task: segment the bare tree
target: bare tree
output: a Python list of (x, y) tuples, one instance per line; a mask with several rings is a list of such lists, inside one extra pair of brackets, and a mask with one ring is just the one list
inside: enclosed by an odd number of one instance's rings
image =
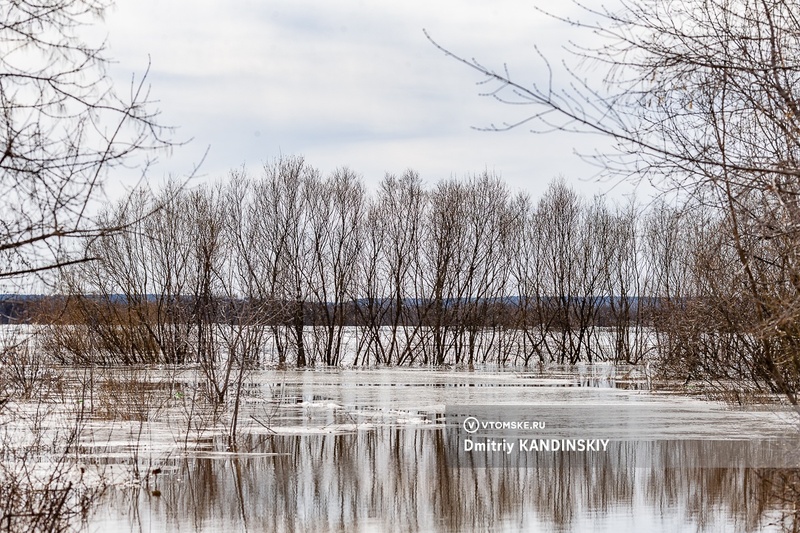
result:
[(497, 177), (485, 172), (466, 181), (465, 215), (468, 233), (464, 267), (460, 274), (462, 288), (459, 292), (463, 295), (465, 311), (460, 324), (466, 331), (467, 364), (473, 367), (477, 359), (484, 363), (501, 344), (501, 339), (498, 335), (498, 320), (496, 311), (507, 303), (505, 299), (509, 276), (510, 228), (512, 215), (508, 209), (509, 193), (504, 183)]
[(416, 359), (414, 347), (422, 336), (420, 319), (424, 296), (420, 282), (420, 258), (428, 198), (418, 173), (409, 169), (399, 179), (388, 175), (382, 183), (379, 193), (379, 205), (386, 224), (385, 258), (389, 284), (389, 289), (384, 296), (391, 300), (390, 306), (391, 314), (388, 347), (384, 356), (384, 363), (394, 361), (398, 364)]
[(387, 361), (391, 356), (390, 350), (394, 343), (390, 342), (387, 349), (382, 332), (382, 325), (390, 320), (391, 306), (386, 296), (389, 292), (389, 274), (385, 258), (385, 244), (387, 229), (387, 215), (379, 199), (373, 199), (367, 203), (363, 224), (363, 242), (357, 262), (358, 266), (356, 281), (358, 295), (353, 303), (361, 332), (357, 346), (354, 363), (359, 365), (359, 357), (362, 363), (369, 364), (371, 360), (379, 364)]
[(263, 176), (252, 183), (253, 191), (253, 200), (249, 207), (250, 235), (240, 254), (241, 259), (252, 272), (256, 292), (260, 298), (270, 298), (282, 304), (276, 319), (272, 324), (273, 342), (277, 352), (279, 365), (284, 366), (287, 360), (287, 333), (283, 325), (288, 321), (286, 304), (290, 298), (288, 284), (292, 273), (287, 270), (290, 264), (288, 257), (291, 242), (290, 238), (295, 230), (293, 211), (294, 203), (287, 203), (293, 196), (285, 197), (286, 186), (292, 182), (288, 177), (294, 175), (302, 168), (303, 162), (297, 157), (277, 160), (264, 166)]
[(561, 180), (553, 182), (541, 199), (537, 208), (537, 221), (540, 233), (539, 239), (543, 239), (543, 259), (544, 281), (541, 287), (543, 291), (541, 302), (545, 309), (545, 313), (552, 313), (552, 319), (545, 321), (553, 324), (554, 331), (548, 333), (544, 346), (550, 354), (551, 358), (560, 364), (575, 363), (579, 356), (579, 346), (573, 333), (576, 326), (572, 309), (575, 302), (574, 297), (579, 294), (580, 231), (582, 210), (582, 203), (578, 195)]
[(430, 206), (428, 216), (425, 221), (426, 234), (423, 246), (423, 264), (425, 308), (420, 319), (426, 322), (429, 328), (432, 345), (432, 364), (444, 365), (450, 352), (455, 346), (455, 333), (460, 324), (459, 319), (463, 302), (458, 281), (459, 274), (462, 270), (466, 243), (466, 218), (464, 214), (465, 204), (464, 199), (465, 189), (463, 184), (455, 180), (446, 180), (438, 183), (436, 187), (430, 194)]
[[(597, 46), (571, 47), (577, 59), (605, 69), (604, 82), (592, 86), (573, 68), (567, 67), (561, 79), (544, 57), (542, 70), (550, 75), (544, 83), (528, 85), (514, 79), (508, 68), (494, 69), (441, 50), (486, 76), (485, 82), (497, 84), (487, 93), (501, 101), (525, 104), (534, 109), (515, 123), (488, 128), (498, 130), (524, 125), (541, 132), (557, 129), (605, 134), (615, 140), (615, 150), (595, 157), (607, 172), (637, 180), (648, 179), (665, 190), (676, 191), (687, 204), (712, 206), (723, 237), (716, 249), (722, 253), (707, 266), (726, 262), (730, 250), (743, 276), (728, 278), (733, 283), (712, 293), (721, 306), (736, 304), (745, 318), (733, 329), (758, 340), (746, 354), (728, 353), (732, 366), (747, 360), (754, 380), (798, 403), (795, 393), (800, 382), (800, 362), (796, 348), (800, 321), (800, 213), (798, 177), (800, 170), (800, 24), (795, 3), (784, 0), (700, 0), (680, 1), (628, 0), (616, 11), (583, 7), (591, 24), (569, 19), (563, 22), (588, 30)], [(708, 329), (719, 330), (732, 314), (706, 314)]]
[(346, 167), (336, 171), (326, 180), (312, 184), (308, 194), (311, 235), (311, 264), (308, 268), (309, 290), (314, 295), (321, 318), (322, 346), (320, 357), (327, 366), (339, 364), (342, 354), (346, 307), (354, 297), (357, 259), (362, 242), (362, 221), (365, 191), (359, 177)]
[(600, 215), (604, 238), (600, 244), (603, 248), (601, 264), (605, 266), (603, 274), (609, 319), (607, 324), (612, 328), (613, 342), (613, 352), (611, 356), (615, 361), (631, 363), (640, 363), (644, 355), (644, 332), (643, 327), (645, 298), (650, 288), (650, 280), (644, 267), (642, 240), (640, 230), (638, 205), (632, 200), (626, 205), (618, 206), (613, 211), (605, 205)]
[(147, 160), (134, 161), (133, 157), (150, 156), (170, 145), (156, 119), (143, 78), (131, 83), (130, 92), (124, 97), (115, 91), (104, 70), (108, 62), (102, 45), (91, 45), (79, 37), (81, 27), (102, 15), (108, 3), (96, 0), (67, 0), (43, 3), (21, 0), (0, 5), (0, 199), (0, 279), (41, 272), (88, 259), (82, 252), (88, 248), (71, 244), (78, 238), (99, 235), (111, 229), (92, 216), (92, 202), (98, 199), (110, 171), (128, 164), (148, 164)]
[(544, 353), (541, 348), (546, 336), (537, 333), (542, 332), (543, 318), (539, 313), (541, 309), (540, 301), (543, 294), (542, 283), (542, 265), (543, 255), (541, 249), (542, 243), (534, 223), (535, 214), (532, 202), (528, 195), (520, 194), (511, 203), (510, 210), (514, 213), (516, 222), (512, 228), (511, 245), (516, 252), (511, 255), (510, 284), (513, 295), (517, 298), (514, 325), (521, 333), (521, 362), (527, 366), (533, 356), (537, 355), (540, 363), (544, 363)]
[[(60, 329), (61, 333), (85, 337), (97, 351), (91, 353), (80, 343), (73, 343), (62, 337), (61, 343), (65, 349), (72, 346), (78, 349), (64, 355), (74, 361), (100, 363), (118, 362), (125, 363), (149, 362), (183, 363), (193, 355), (189, 341), (194, 328), (184, 298), (189, 291), (189, 270), (192, 251), (189, 219), (185, 200), (176, 184), (170, 184), (157, 196), (147, 189), (138, 189), (100, 214), (98, 219), (105, 227), (125, 227), (126, 231), (108, 233), (85, 242), (84, 254), (96, 259), (63, 270), (60, 274), (60, 291), (71, 295), (63, 321), (77, 321), (85, 330)], [(152, 213), (143, 219), (140, 213)]]
[(306, 351), (305, 329), (307, 318), (307, 303), (309, 299), (309, 265), (312, 264), (311, 249), (308, 236), (310, 221), (308, 208), (309, 196), (320, 179), (318, 171), (305, 162), (302, 158), (292, 158), (281, 161), (277, 168), (277, 191), (279, 195), (279, 227), (282, 234), (280, 239), (285, 239), (285, 250), (280, 256), (279, 271), (283, 281), (281, 294), (285, 294), (289, 309), (290, 339), (296, 353), (296, 366), (305, 367), (309, 362)]

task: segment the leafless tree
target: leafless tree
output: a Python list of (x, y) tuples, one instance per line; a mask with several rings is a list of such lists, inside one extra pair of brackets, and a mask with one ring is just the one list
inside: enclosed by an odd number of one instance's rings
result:
[(326, 180), (310, 184), (308, 199), (309, 203), (311, 259), (312, 263), (308, 266), (309, 290), (314, 297), (321, 319), (322, 328), (314, 330), (322, 332), (321, 357), (326, 366), (339, 364), (342, 354), (346, 307), (354, 298), (358, 256), (362, 243), (362, 222), (365, 191), (359, 177), (345, 167), (336, 171)]
[[(61, 271), (60, 289), (71, 296), (61, 322), (75, 321), (87, 330), (57, 329), (62, 334), (84, 336), (93, 343), (91, 351), (82, 343), (72, 343), (61, 337), (62, 348), (76, 347), (68, 357), (74, 361), (85, 362), (89, 357), (94, 363), (111, 362), (134, 363), (149, 362), (184, 363), (195, 355), (190, 346), (190, 334), (194, 329), (184, 295), (189, 294), (192, 247), (188, 206), (178, 184), (169, 184), (158, 196), (145, 189), (137, 189), (98, 216), (104, 226), (125, 227), (126, 231), (108, 233), (87, 241), (84, 255), (94, 257), (94, 261), (82, 263)], [(150, 217), (142, 217), (140, 213), (151, 213)]]
[(354, 305), (360, 331), (355, 357), (354, 364), (369, 364), (371, 360), (378, 364), (390, 361), (391, 352), (386, 353), (395, 344), (390, 341), (388, 350), (382, 332), (383, 324), (390, 321), (391, 306), (386, 296), (389, 292), (389, 275), (385, 258), (385, 244), (387, 228), (386, 214), (379, 199), (370, 199), (367, 204), (363, 224), (363, 242), (357, 262), (358, 268), (356, 279), (358, 296), (355, 300)]
[(295, 353), (295, 363), (336, 365), (346, 362), (390, 364), (459, 364), (552, 362), (567, 364), (604, 359), (636, 363), (647, 349), (645, 326), (657, 315), (656, 333), (677, 368), (720, 369), (725, 365), (713, 352), (726, 342), (744, 344), (747, 339), (703, 335), (703, 312), (727, 318), (718, 292), (737, 279), (729, 265), (736, 255), (716, 253), (726, 220), (703, 210), (676, 211), (657, 203), (640, 225), (636, 203), (616, 206), (598, 198), (589, 203), (561, 180), (554, 181), (535, 207), (525, 193), (513, 197), (500, 179), (485, 172), (463, 180), (447, 180), (426, 191), (418, 175), (410, 170), (399, 179), (388, 175), (371, 202), (356, 174), (343, 168), (324, 179), (300, 158), (285, 158), (266, 165), (263, 174), (251, 180), (241, 168), (215, 184), (187, 190), (174, 183), (155, 193), (141, 188), (102, 214), (111, 224), (128, 228), (86, 242), (96, 261), (76, 266), (63, 275), (76, 313), (55, 324), (52, 346), (60, 345), (61, 359), (97, 363), (197, 363), (210, 400), (219, 405), (239, 396), (247, 367), (271, 360), (264, 349), (271, 339), (281, 366)]
[(422, 325), (418, 319), (419, 313), (423, 306), (419, 283), (420, 265), (419, 259), (423, 236), (423, 223), (426, 215), (427, 195), (417, 172), (409, 170), (399, 177), (389, 174), (383, 178), (377, 193), (368, 210), (365, 220), (365, 244), (362, 259), (365, 263), (361, 280), (365, 291), (358, 306), (360, 318), (367, 326), (368, 345), (374, 356), (373, 361), (382, 364), (399, 364), (416, 360), (418, 353), (413, 347), (421, 341)]
[(604, 237), (601, 244), (603, 248), (601, 263), (604, 267), (603, 280), (606, 287), (604, 292), (608, 300), (609, 325), (612, 329), (613, 341), (612, 360), (630, 363), (642, 362), (646, 349), (644, 322), (646, 314), (647, 296), (651, 294), (649, 271), (645, 269), (640, 222), (639, 207), (635, 201), (631, 200), (627, 204), (613, 208), (604, 207), (600, 214)]
[(527, 366), (534, 355), (539, 359), (539, 363), (545, 363), (542, 345), (546, 337), (542, 332), (546, 330), (544, 318), (539, 312), (542, 308), (540, 303), (543, 295), (542, 282), (542, 266), (543, 254), (541, 249), (543, 242), (536, 230), (534, 208), (529, 195), (521, 194), (512, 200), (510, 208), (516, 222), (512, 228), (511, 245), (514, 251), (511, 255), (509, 282), (513, 296), (517, 298), (513, 327), (519, 331), (521, 336), (521, 359), (514, 361)]
[(102, 44), (91, 44), (80, 38), (80, 29), (102, 15), (108, 3), (95, 0), (68, 0), (43, 3), (21, 0), (0, 5), (0, 192), (2, 217), (0, 224), (0, 278), (17, 278), (21, 275), (39, 273), (89, 259), (86, 247), (73, 244), (80, 238), (100, 235), (111, 230), (104, 222), (92, 216), (93, 202), (97, 200), (111, 171), (133, 164), (147, 166), (149, 158), (170, 145), (152, 107), (144, 79), (132, 81), (128, 95), (115, 90), (104, 69), (108, 63)]
[[(606, 134), (615, 141), (615, 150), (594, 158), (609, 173), (637, 180), (646, 179), (690, 204), (712, 206), (725, 239), (718, 241), (719, 257), (707, 265), (725, 263), (731, 250), (742, 276), (729, 278), (732, 284), (711, 295), (723, 306), (736, 303), (748, 320), (735, 328), (756, 340), (747, 354), (729, 352), (732, 366), (748, 360), (753, 379), (797, 404), (798, 370), (797, 342), (800, 302), (798, 251), (800, 240), (800, 210), (798, 206), (800, 164), (800, 92), (800, 24), (795, 3), (784, 0), (705, 0), (675, 1), (629, 0), (615, 10), (583, 8), (589, 22), (563, 20), (568, 24), (587, 30), (596, 45), (570, 47), (577, 60), (605, 69), (604, 82), (592, 85), (573, 67), (557, 73), (544, 57), (542, 71), (550, 75), (542, 84), (527, 84), (515, 79), (508, 68), (495, 69), (441, 50), (484, 75), (488, 84), (495, 84), (487, 93), (500, 101), (526, 104), (531, 111), (517, 122), (488, 128), (498, 130), (524, 125), (540, 132), (556, 129)], [(708, 330), (720, 330), (720, 316), (731, 317), (731, 313), (706, 315)]]
[(545, 342), (544, 347), (550, 352), (550, 357), (560, 364), (576, 362), (579, 356), (579, 346), (573, 333), (576, 326), (572, 309), (575, 302), (574, 297), (580, 293), (579, 283), (580, 233), (582, 206), (579, 196), (564, 183), (563, 179), (552, 183), (541, 199), (537, 208), (537, 221), (540, 233), (539, 238), (543, 240), (543, 259), (544, 281), (541, 287), (543, 291), (541, 301), (546, 313), (552, 313), (555, 330), (546, 340), (556, 343)]
[[(514, 221), (508, 208), (509, 194), (507, 187), (499, 178), (485, 172), (468, 180), (465, 184), (466, 193), (464, 214), (467, 227), (467, 245), (464, 264), (459, 274), (464, 311), (460, 324), (465, 330), (466, 338), (467, 364), (473, 367), (476, 361), (486, 362), (491, 354), (499, 354), (503, 336), (498, 334), (498, 309), (507, 304), (506, 299), (508, 284), (511, 247), (510, 228)], [(483, 352), (479, 359), (478, 349)]]
[(463, 184), (455, 180), (440, 181), (430, 195), (430, 208), (425, 224), (426, 235), (423, 246), (423, 267), (425, 303), (426, 307), (421, 318), (428, 324), (432, 345), (430, 349), (433, 363), (439, 365), (445, 364), (449, 352), (454, 346), (455, 331), (459, 326), (458, 318), (462, 310), (461, 306), (463, 302), (457, 277), (462, 270), (466, 245), (465, 188)]
[(279, 205), (278, 221), (281, 234), (281, 239), (285, 239), (285, 247), (281, 255), (279, 271), (284, 276), (281, 294), (285, 294), (289, 309), (290, 340), (296, 354), (296, 366), (305, 367), (309, 362), (306, 352), (305, 327), (307, 319), (307, 303), (309, 299), (309, 267), (312, 263), (311, 248), (309, 243), (310, 219), (308, 207), (310, 195), (320, 180), (319, 172), (308, 164), (301, 158), (291, 158), (281, 161), (277, 168), (277, 191), (279, 195)]
[[(294, 158), (287, 158), (274, 161), (264, 166), (263, 175), (252, 182), (253, 196), (252, 202), (248, 207), (250, 223), (249, 228), (250, 233), (240, 252), (240, 259), (253, 274), (254, 289), (259, 298), (271, 298), (276, 301), (289, 302), (288, 281), (291, 273), (287, 271), (290, 237), (294, 229), (293, 224), (294, 218), (287, 210), (291, 208), (284, 197), (284, 192), (288, 176), (294, 175), (303, 165), (302, 159)], [(285, 365), (287, 360), (287, 334), (283, 325), (288, 320), (286, 316), (288, 310), (282, 305), (276, 321), (272, 325), (273, 341), (280, 365)]]

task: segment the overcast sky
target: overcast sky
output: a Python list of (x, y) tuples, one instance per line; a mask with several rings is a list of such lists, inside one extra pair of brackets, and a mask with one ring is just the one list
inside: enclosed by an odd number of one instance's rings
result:
[(564, 26), (538, 13), (530, 0), (458, 1), (407, 0), (403, 2), (294, 0), (163, 1), (149, 0), (118, 0), (105, 19), (109, 55), (117, 62), (111, 73), (123, 83), (133, 74), (141, 75), (151, 59), (150, 84), (164, 123), (177, 126), (177, 139), (192, 139), (190, 145), (177, 149), (155, 169), (155, 176), (186, 173), (210, 149), (201, 170), (207, 179), (215, 179), (244, 164), (253, 169), (280, 155), (301, 155), (326, 174), (338, 166), (350, 166), (372, 187), (388, 172), (398, 174), (413, 167), (429, 184), (451, 176), (461, 177), (487, 169), (501, 175), (514, 190), (525, 189), (535, 196), (559, 173), (577, 188), (591, 194), (611, 187), (588, 181), (597, 171), (574, 154), (576, 148), (585, 153), (601, 141), (590, 136), (535, 135), (522, 128), (506, 133), (486, 133), (472, 128), (523, 118), (526, 108), (505, 106), (480, 95), (480, 75), (444, 55), (425, 39), (423, 28), (451, 51), (499, 68), (505, 62), (520, 80), (542, 80), (545, 72), (534, 51), (534, 44), (556, 57), (569, 34)]

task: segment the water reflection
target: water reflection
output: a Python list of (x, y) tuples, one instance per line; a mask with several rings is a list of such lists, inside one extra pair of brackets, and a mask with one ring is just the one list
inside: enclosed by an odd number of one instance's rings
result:
[[(747, 468), (636, 468), (639, 460), (631, 454), (602, 464), (575, 461), (564, 455), (548, 468), (472, 468), (454, 453), (441, 426), (411, 428), (381, 427), (345, 434), (247, 435), (240, 439), (237, 453), (227, 453), (225, 439), (213, 440), (211, 449), (202, 455), (168, 459), (159, 464), (160, 475), (151, 475), (146, 487), (113, 490), (94, 524), (101, 530), (116, 530), (341, 532), (346, 531), (575, 531), (589, 529), (603, 531), (764, 531), (776, 517), (770, 482), (775, 476)], [(634, 446), (627, 453), (636, 454)]]

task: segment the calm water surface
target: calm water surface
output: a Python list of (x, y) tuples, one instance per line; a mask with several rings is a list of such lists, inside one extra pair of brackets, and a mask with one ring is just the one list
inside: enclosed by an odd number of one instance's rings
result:
[[(616, 405), (652, 405), (668, 413), (655, 431), (663, 436), (687, 433), (698, 438), (726, 438), (775, 430), (775, 412), (732, 413), (726, 405), (675, 395), (649, 392), (647, 381), (640, 373), (604, 367), (586, 367), (575, 371), (541, 374), (504, 371), (438, 371), (414, 369), (264, 371), (254, 375), (248, 387), (235, 448), (230, 446), (223, 424), (213, 429), (187, 425), (187, 414), (167, 410), (145, 423), (96, 421), (87, 450), (93, 450), (93, 460), (110, 471), (138, 470), (140, 482), (122, 483), (108, 490), (88, 526), (93, 531), (279, 531), (284, 532), (405, 531), (607, 531), (612, 532), (665, 531), (781, 531), (780, 505), (766, 495), (769, 481), (764, 472), (745, 468), (675, 468), (582, 464), (565, 460), (549, 468), (474, 468), (454, 461), (442, 417), (446, 405), (592, 405), (606, 413)], [(652, 438), (653, 427), (642, 428), (642, 439)]]

